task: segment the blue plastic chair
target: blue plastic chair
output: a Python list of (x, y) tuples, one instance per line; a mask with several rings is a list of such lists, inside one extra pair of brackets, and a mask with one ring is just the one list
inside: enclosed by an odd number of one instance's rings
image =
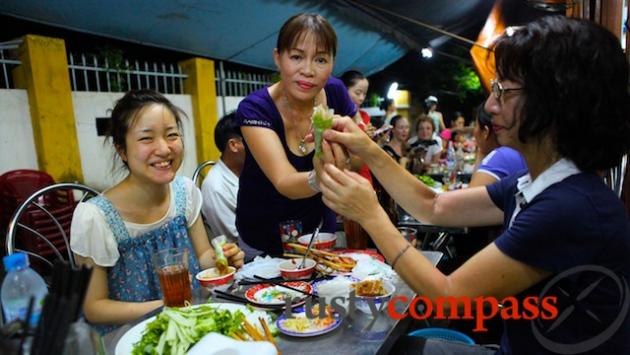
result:
[(458, 342), (470, 345), (474, 345), (475, 344), (474, 340), (465, 334), (461, 332), (449, 329), (443, 328), (425, 328), (417, 330), (408, 333), (409, 336), (414, 336), (428, 338), (426, 339), (433, 338), (442, 339), (447, 341)]

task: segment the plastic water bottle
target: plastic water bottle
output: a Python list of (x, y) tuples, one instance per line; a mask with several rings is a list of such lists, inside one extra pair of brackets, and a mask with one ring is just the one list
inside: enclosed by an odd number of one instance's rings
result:
[(455, 170), (456, 161), (455, 150), (454, 152), (453, 142), (449, 141), (448, 143), (447, 152), (447, 168), (449, 172), (450, 173), (454, 168)]
[(457, 176), (458, 170), (456, 153), (453, 146), (453, 142), (452, 141), (448, 143), (447, 156), (448, 190), (453, 190), (457, 183)]
[(5, 322), (8, 323), (16, 319), (25, 320), (28, 309), (30, 298), (34, 296), (34, 301), (29, 325), (33, 328), (37, 326), (40, 318), (44, 299), (48, 292), (47, 287), (42, 277), (29, 267), (27, 254), (19, 252), (3, 257), (4, 266), (7, 273), (1, 287), (0, 296)]

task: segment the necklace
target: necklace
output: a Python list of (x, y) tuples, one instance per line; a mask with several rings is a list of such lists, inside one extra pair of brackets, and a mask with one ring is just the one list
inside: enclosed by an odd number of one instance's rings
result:
[[(313, 108), (317, 105), (317, 96), (313, 100), (313, 104), (309, 117), (310, 124), (307, 130), (301, 135), (298, 134), (298, 140), (299, 138), (297, 149), (300, 154), (305, 155), (307, 154), (308, 149), (306, 141), (306, 137), (311, 130), (313, 126), (312, 117)], [(289, 110), (289, 112), (293, 115), (294, 110), (291, 106), (286, 95), (283, 95), (284, 100), (286, 105)]]
[(298, 151), (303, 155), (305, 155), (307, 152), (307, 148), (305, 140), (306, 136), (308, 133), (312, 128), (313, 124), (312, 119), (310, 125), (310, 126), (299, 141), (298, 146)]

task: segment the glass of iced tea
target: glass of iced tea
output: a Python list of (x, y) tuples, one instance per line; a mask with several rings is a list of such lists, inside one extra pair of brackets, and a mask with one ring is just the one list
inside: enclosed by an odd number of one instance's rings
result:
[(279, 232), (283, 244), (290, 243), (297, 243), (298, 238), (302, 235), (302, 220), (288, 220), (287, 221), (283, 221), (279, 223)]
[(192, 303), (192, 296), (190, 278), (188, 267), (188, 251), (172, 248), (159, 250), (153, 257), (153, 263), (159, 278), (165, 306), (170, 307), (182, 307), (186, 306), (186, 302)]

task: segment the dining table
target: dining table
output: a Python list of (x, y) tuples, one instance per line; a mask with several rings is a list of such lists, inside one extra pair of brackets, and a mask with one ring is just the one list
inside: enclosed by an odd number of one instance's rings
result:
[[(397, 339), (408, 331), (409, 325), (413, 320), (410, 316), (399, 320), (392, 319), (385, 308), (374, 317), (357, 309), (342, 320), (342, 324), (335, 330), (325, 334), (312, 337), (293, 337), (281, 333), (275, 338), (279, 349), (284, 354), (351, 354), (361, 355), (388, 354)], [(161, 308), (149, 313), (137, 320), (123, 325), (102, 337), (106, 353), (114, 355), (128, 355), (116, 353), (116, 345), (123, 335), (137, 324), (159, 313)], [(390, 280), (396, 288), (393, 296), (406, 296), (410, 301), (417, 295), (401, 278), (396, 275)], [(213, 295), (211, 291), (203, 287), (193, 289), (193, 304), (200, 304), (208, 302), (230, 302), (222, 300), (212, 300)], [(437, 251), (422, 251), (423, 255), (428, 258), (435, 267), (444, 255)], [(401, 302), (395, 302), (393, 306), (397, 313), (401, 314), (407, 311), (409, 303)], [(246, 286), (238, 286), (236, 282), (230, 291), (236, 294), (244, 294)]]

